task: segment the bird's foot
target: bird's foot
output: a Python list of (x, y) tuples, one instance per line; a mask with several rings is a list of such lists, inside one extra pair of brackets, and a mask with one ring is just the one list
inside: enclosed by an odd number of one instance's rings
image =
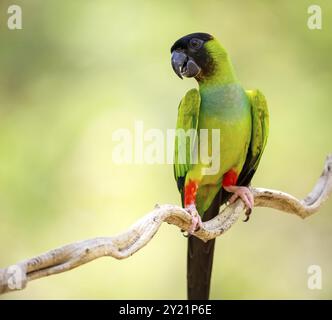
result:
[(245, 204), (247, 208), (246, 212), (245, 213), (246, 217), (244, 221), (247, 222), (249, 219), (251, 213), (254, 206), (254, 198), (253, 194), (249, 188), (248, 187), (240, 186), (227, 186), (229, 187), (224, 187), (226, 191), (230, 192), (234, 193), (233, 194), (229, 200), (230, 204), (234, 203), (238, 198), (241, 198)]
[(200, 216), (194, 204), (192, 204), (190, 205), (185, 207), (185, 209), (192, 217), (192, 223), (190, 228), (188, 232), (191, 235), (202, 227), (202, 221)]
[(252, 213), (252, 209), (251, 208), (247, 208), (245, 212), (245, 216), (246, 216), (244, 220), (242, 221), (245, 222), (249, 221), (251, 213)]

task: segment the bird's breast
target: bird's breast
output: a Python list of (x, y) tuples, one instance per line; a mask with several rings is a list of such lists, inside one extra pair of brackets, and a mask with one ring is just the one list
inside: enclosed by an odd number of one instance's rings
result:
[(249, 101), (247, 96), (240, 84), (230, 84), (219, 87), (212, 87), (201, 92), (201, 100), (200, 117), (202, 120), (212, 118), (221, 122), (225, 121), (229, 122), (241, 118), (247, 114), (249, 109)]

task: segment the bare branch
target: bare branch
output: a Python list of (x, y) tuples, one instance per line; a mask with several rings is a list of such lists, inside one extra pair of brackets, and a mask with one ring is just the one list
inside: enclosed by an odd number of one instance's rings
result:
[[(29, 281), (70, 270), (100, 257), (109, 256), (119, 259), (123, 259), (129, 257), (146, 245), (156, 233), (163, 222), (172, 224), (183, 230), (189, 230), (191, 223), (191, 215), (179, 206), (167, 205), (158, 205), (149, 213), (138, 221), (125, 232), (114, 237), (100, 237), (74, 243), (49, 251), (34, 258), (23, 261), (4, 269), (0, 269), (0, 293), (23, 289)], [(254, 194), (256, 207), (270, 207), (305, 218), (316, 212), (332, 192), (332, 154), (326, 160), (323, 172), (311, 193), (304, 200), (299, 200), (289, 194), (279, 191), (260, 188), (252, 188)], [(215, 238), (230, 229), (238, 219), (245, 208), (242, 200), (237, 200), (234, 204), (224, 207), (216, 217), (204, 223), (202, 228), (196, 232), (195, 236), (205, 241)]]

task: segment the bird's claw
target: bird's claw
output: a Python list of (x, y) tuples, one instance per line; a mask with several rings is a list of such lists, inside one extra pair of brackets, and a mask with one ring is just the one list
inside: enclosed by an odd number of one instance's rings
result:
[(187, 206), (185, 209), (192, 217), (192, 223), (190, 229), (188, 230), (188, 234), (187, 234), (183, 236), (188, 237), (191, 235), (195, 232), (199, 230), (202, 226), (202, 221), (200, 216), (197, 210), (195, 205), (189, 205), (191, 206)]
[(244, 222), (248, 222), (250, 218), (251, 212), (252, 214), (252, 209), (251, 208), (247, 208), (245, 212), (245, 216), (246, 216), (244, 220), (242, 221)]
[(185, 238), (189, 238), (190, 236), (189, 232), (185, 231), (186, 230), (181, 230), (182, 233)]

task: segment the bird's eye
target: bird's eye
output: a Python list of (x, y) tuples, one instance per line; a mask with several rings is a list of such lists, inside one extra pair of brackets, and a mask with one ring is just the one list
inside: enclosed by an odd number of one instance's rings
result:
[(196, 50), (201, 48), (202, 44), (203, 46), (203, 41), (199, 39), (195, 38), (194, 38), (190, 40), (190, 46), (191, 48)]

